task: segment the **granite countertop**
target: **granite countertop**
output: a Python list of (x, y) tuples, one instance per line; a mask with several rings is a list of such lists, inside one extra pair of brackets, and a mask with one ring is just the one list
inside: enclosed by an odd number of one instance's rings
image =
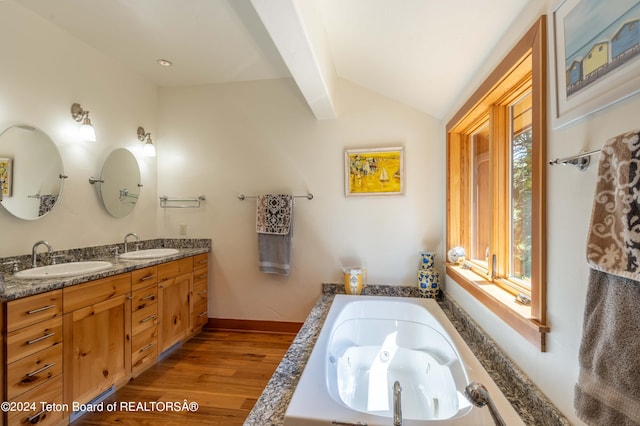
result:
[[(438, 302), (447, 316), (526, 424), (531, 425), (571, 425), (560, 412), (496, 345), (484, 333), (455, 303), (444, 295)], [(344, 292), (343, 286), (336, 284), (323, 284), (323, 293), (316, 303), (246, 420), (243, 426), (283, 426), (285, 413), (323, 325), (335, 295)], [(393, 286), (373, 286), (369, 285), (362, 294), (407, 297), (417, 297), (417, 288)]]
[[(45, 292), (75, 285), (132, 271), (139, 269), (209, 252), (211, 244), (201, 247), (171, 247), (177, 249), (178, 253), (160, 258), (133, 260), (123, 260), (111, 255), (105, 255), (104, 250), (97, 251), (98, 255), (74, 256), (80, 261), (108, 261), (114, 265), (110, 268), (89, 274), (47, 279), (21, 279), (5, 273), (4, 283), (0, 283), (0, 303)], [(149, 245), (143, 248), (156, 248)]]

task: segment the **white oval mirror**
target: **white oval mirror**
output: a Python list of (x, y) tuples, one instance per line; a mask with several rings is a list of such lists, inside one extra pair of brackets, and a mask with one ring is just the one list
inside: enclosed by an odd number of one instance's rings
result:
[(26, 220), (34, 220), (43, 217), (53, 209), (61, 197), (64, 179), (63, 162), (56, 145), (47, 134), (40, 130), (28, 125), (14, 125), (5, 130), (0, 136), (0, 177), (2, 190), (1, 205), (14, 216)]
[(119, 218), (126, 216), (133, 210), (140, 194), (140, 170), (136, 159), (131, 152), (123, 148), (119, 148), (110, 153), (103, 166), (100, 178), (99, 189), (100, 197), (105, 208), (110, 215)]

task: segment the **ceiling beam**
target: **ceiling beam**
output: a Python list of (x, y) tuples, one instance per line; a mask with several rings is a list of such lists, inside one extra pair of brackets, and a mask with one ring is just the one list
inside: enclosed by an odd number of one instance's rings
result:
[(292, 76), (316, 118), (320, 120), (337, 118), (333, 100), (333, 83), (335, 79), (335, 73), (329, 52), (326, 39), (316, 11), (315, 15), (309, 8), (316, 3), (306, 0), (300, 4), (297, 0), (251, 0), (252, 4), (288, 68)]

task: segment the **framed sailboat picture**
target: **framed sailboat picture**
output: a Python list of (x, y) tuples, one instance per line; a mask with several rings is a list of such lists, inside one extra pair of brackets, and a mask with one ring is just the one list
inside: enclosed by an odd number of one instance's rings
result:
[(404, 193), (404, 161), (403, 157), (404, 147), (391, 147), (389, 148), (357, 149), (345, 149), (345, 196), (399, 195)]

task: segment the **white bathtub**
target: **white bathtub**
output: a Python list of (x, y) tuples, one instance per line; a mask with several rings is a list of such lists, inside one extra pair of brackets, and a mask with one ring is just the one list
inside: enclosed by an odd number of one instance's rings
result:
[(404, 426), (421, 425), (494, 425), (487, 407), (473, 407), (464, 396), (464, 388), (469, 382), (476, 381), (485, 385), (507, 425), (522, 425), (522, 421), (454, 328), (436, 302), (431, 299), (337, 295), (332, 304), (325, 322), (285, 414), (284, 426), (341, 425), (380, 425), (389, 426), (393, 424), (393, 384), (397, 379), (402, 387), (401, 402)]

